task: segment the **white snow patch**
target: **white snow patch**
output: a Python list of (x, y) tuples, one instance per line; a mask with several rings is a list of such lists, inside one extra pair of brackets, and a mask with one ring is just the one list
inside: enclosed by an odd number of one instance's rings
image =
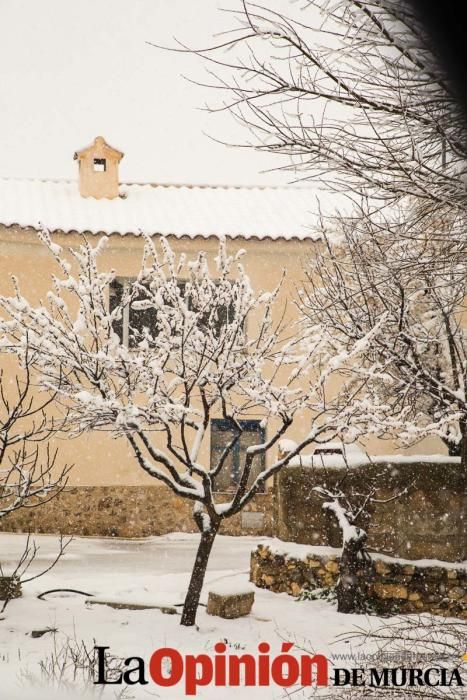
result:
[(345, 457), (337, 454), (299, 455), (295, 457), (289, 462), (288, 466), (319, 467), (324, 467), (330, 469), (335, 469), (354, 468), (371, 464), (381, 465), (390, 464), (408, 465), (413, 464), (460, 464), (460, 457), (453, 457), (438, 454), (432, 455), (400, 455), (394, 454), (371, 456), (359, 451), (347, 453)]
[[(304, 561), (308, 558), (315, 556), (339, 556), (341, 553), (341, 548), (335, 548), (326, 546), (316, 545), (299, 544), (292, 542), (287, 542), (274, 538), (273, 538), (258, 543), (268, 548), (274, 555), (283, 556), (287, 559), (295, 559)], [(373, 560), (381, 560), (390, 563), (395, 563), (403, 565), (412, 565), (420, 567), (441, 567), (446, 569), (467, 570), (467, 560), (460, 562), (452, 562), (435, 559), (428, 559), (412, 560), (376, 553), (370, 551), (369, 554)]]
[[(147, 662), (156, 648), (168, 646), (178, 649), (183, 654), (213, 653), (216, 642), (226, 640), (232, 653), (257, 653), (258, 643), (268, 641), (275, 656), (280, 653), (282, 643), (286, 638), (327, 655), (348, 650), (338, 637), (355, 626), (381, 623), (377, 617), (370, 622), (361, 616), (339, 614), (333, 605), (323, 601), (297, 601), (286, 594), (276, 594), (260, 588), (255, 590), (255, 602), (251, 616), (232, 620), (208, 616), (204, 607), (199, 608), (196, 627), (188, 628), (180, 626), (180, 615), (167, 615), (158, 610), (117, 610), (101, 605), (86, 605), (84, 596), (68, 596), (50, 595), (40, 602), (36, 594), (55, 588), (76, 588), (110, 600), (161, 601), (174, 604), (183, 601), (200, 534), (174, 533), (166, 536), (135, 540), (87, 538), (76, 538), (56, 567), (45, 576), (24, 586), (23, 597), (10, 602), (0, 626), (0, 664), (2, 700), (17, 698), (40, 700), (69, 699), (64, 690), (42, 689), (39, 663), (71, 641), (82, 642), (91, 650), (95, 644), (109, 646), (109, 652), (119, 657), (140, 656)], [(205, 604), (208, 591), (225, 580), (237, 590), (249, 587), (248, 579), (250, 552), (259, 539), (252, 537), (229, 537), (218, 535), (211, 556), (201, 600)], [(2, 564), (11, 565), (24, 545), (24, 536), (0, 532)], [(254, 688), (254, 700), (270, 700), (284, 696), (281, 688)], [(38, 535), (36, 539), (43, 554), (50, 555), (57, 549), (57, 537)], [(155, 686), (132, 687), (131, 695), (137, 700), (144, 700), (161, 690)], [(211, 685), (197, 689), (200, 700), (219, 700), (219, 688)], [(183, 684), (158, 692), (166, 700), (178, 700), (184, 695)], [(252, 700), (252, 688), (235, 688), (235, 697), (239, 700)], [(78, 682), (72, 683), (76, 698), (88, 698), (87, 690)], [(49, 627), (59, 630), (35, 639), (31, 637), (31, 631)], [(101, 700), (115, 700), (114, 686), (104, 688)], [(303, 653), (298, 646), (291, 651), (299, 656)], [(30, 679), (37, 682), (29, 689)]]
[(25, 227), (45, 227), (51, 231), (103, 233), (191, 236), (214, 236), (301, 239), (312, 238), (308, 227), (312, 205), (311, 190), (306, 187), (265, 187), (160, 186), (136, 184), (121, 185), (120, 192), (123, 197), (104, 199), (85, 198), (80, 196), (77, 182), (0, 179), (0, 223), (7, 226), (15, 224)]
[(285, 438), (278, 441), (278, 447), (279, 451), (285, 454), (292, 452), (298, 447), (298, 443), (290, 439)]
[[(299, 559), (304, 561), (310, 556), (316, 555), (327, 556), (338, 556), (341, 552), (341, 548), (335, 548), (327, 546), (298, 544), (296, 543), (283, 541), (277, 538), (271, 538), (266, 540), (262, 540), (259, 544), (268, 548), (273, 554), (287, 558)], [(251, 551), (256, 551), (256, 547), (255, 549)]]
[[(50, 595), (40, 602), (36, 594), (55, 588), (76, 588), (110, 600), (160, 601), (174, 605), (183, 601), (200, 534), (173, 533), (165, 536), (128, 540), (117, 538), (76, 538), (56, 567), (44, 577), (25, 585), (22, 598), (11, 601), (3, 615), (6, 619), (0, 625), (1, 700), (20, 698), (27, 700), (69, 700), (64, 689), (43, 688), (36, 683), (41, 680), (39, 663), (70, 642), (84, 643), (91, 650), (95, 644), (109, 646), (110, 653), (119, 657), (140, 656), (147, 662), (156, 648), (168, 646), (178, 649), (182, 655), (207, 653), (212, 654), (217, 641), (226, 641), (232, 653), (257, 653), (259, 642), (269, 641), (272, 655), (279, 654), (284, 640), (294, 641), (292, 654), (301, 655), (304, 648), (329, 656), (348, 652), (348, 646), (340, 635), (353, 631), (356, 626), (377, 628), (382, 622), (381, 618), (337, 613), (335, 605), (322, 601), (299, 601), (286, 594), (276, 594), (260, 588), (255, 589), (255, 601), (251, 615), (233, 621), (207, 615), (205, 608), (201, 606), (197, 618), (197, 627), (188, 628), (180, 626), (180, 615), (165, 615), (159, 610), (117, 610), (101, 605), (86, 605), (84, 596), (68, 596)], [(250, 552), (260, 540), (254, 537), (230, 537), (218, 535), (211, 556), (201, 600), (205, 604), (208, 592), (224, 581), (238, 590), (248, 586)], [(0, 533), (1, 563), (10, 566), (24, 547), (24, 535)], [(263, 538), (265, 545), (288, 550), (292, 556), (301, 550), (323, 553), (340, 553), (333, 548), (304, 546)], [(42, 554), (49, 558), (57, 550), (57, 536), (36, 535)], [(262, 688), (254, 688), (254, 700), (279, 700), (283, 695), (282, 689)], [(143, 700), (161, 691), (155, 686), (132, 687), (131, 695), (137, 700)], [(198, 688), (197, 698), (201, 700), (219, 700), (219, 688), (211, 685)], [(179, 700), (184, 694), (182, 685), (163, 689), (163, 700)], [(89, 690), (75, 681), (69, 697), (87, 699)], [(252, 688), (240, 687), (234, 690), (237, 700), (252, 700)], [(31, 637), (31, 630), (48, 628), (59, 630), (35, 639)], [(105, 687), (101, 700), (115, 700), (114, 686)], [(373, 653), (372, 641), (366, 641), (358, 650)], [(41, 567), (33, 564), (31, 573)], [(36, 681), (33, 687), (29, 687), (30, 680)]]
[(216, 582), (211, 584), (207, 587), (209, 592), (219, 595), (229, 596), (230, 595), (239, 595), (253, 592), (257, 590), (255, 586), (247, 581), (239, 580), (233, 578)]

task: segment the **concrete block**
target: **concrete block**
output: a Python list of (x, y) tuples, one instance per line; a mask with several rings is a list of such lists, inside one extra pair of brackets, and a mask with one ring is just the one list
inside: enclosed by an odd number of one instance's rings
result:
[(254, 591), (239, 593), (233, 593), (229, 594), (223, 593), (218, 593), (210, 591), (208, 597), (207, 614), (217, 616), (227, 619), (233, 619), (248, 615), (251, 611), (254, 601)]

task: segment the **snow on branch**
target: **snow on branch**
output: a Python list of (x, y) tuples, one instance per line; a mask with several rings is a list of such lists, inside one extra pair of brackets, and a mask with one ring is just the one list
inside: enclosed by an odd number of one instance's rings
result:
[(352, 196), (375, 196), (378, 206), (410, 197), (419, 199), (426, 211), (450, 211), (465, 216), (467, 209), (465, 120), (451, 81), (436, 58), (436, 51), (419, 17), (400, 2), (376, 3), (372, 0), (309, 0), (303, 3), (290, 3), (287, 12), (270, 8), (267, 3), (243, 2), (231, 13), (232, 25), (217, 42), (202, 48), (192, 48), (179, 40), (172, 50), (194, 55), (207, 65), (207, 84), (199, 83), (213, 95), (207, 106), (212, 112), (227, 111), (245, 127), (249, 147), (287, 156), (278, 163), (296, 177), (327, 184), (330, 190), (343, 192)]
[[(460, 455), (467, 430), (467, 335), (465, 323), (465, 309), (467, 270), (465, 260), (455, 255), (447, 256), (441, 236), (452, 230), (449, 220), (440, 223), (439, 218), (419, 220), (413, 207), (402, 207), (390, 217), (380, 213), (376, 218), (369, 207), (363, 207), (352, 216), (334, 218), (335, 236), (327, 236), (323, 221), (323, 245), (309, 262), (306, 284), (301, 294), (300, 309), (310, 338), (325, 338), (330, 352), (339, 350), (344, 361), (341, 365), (348, 377), (352, 375), (359, 390), (353, 397), (354, 406), (374, 406), (374, 414), (367, 430), (381, 436), (395, 436), (405, 445), (414, 443), (427, 436), (438, 436), (444, 441), (451, 455)], [(346, 356), (356, 348), (361, 338), (364, 343), (359, 362), (346, 363)]]
[[(28, 356), (40, 384), (67, 417), (63, 424), (72, 436), (91, 430), (104, 430), (128, 440), (139, 467), (180, 495), (196, 502), (198, 522), (226, 518), (242, 509), (276, 472), (320, 435), (342, 436), (346, 431), (358, 432), (365, 422), (347, 399), (347, 391), (333, 397), (326, 386), (348, 358), (357, 359), (372, 337), (357, 338), (356, 347), (330, 351), (326, 338), (301, 336), (299, 326), (285, 328), (284, 314), (279, 301), (282, 277), (273, 290), (254, 291), (239, 256), (228, 255), (225, 241), (220, 239), (218, 254), (211, 261), (202, 250), (192, 258), (174, 253), (166, 239), (145, 241), (141, 264), (133, 278), (121, 284), (116, 270), (100, 270), (105, 239), (94, 246), (86, 240), (75, 250), (65, 252), (53, 242), (45, 230), (40, 236), (57, 263), (57, 273), (51, 280), (51, 290), (43, 302), (25, 299), (16, 280), (13, 295), (0, 297), (2, 350), (16, 355), (22, 363)], [(245, 449), (231, 504), (221, 506), (216, 499), (216, 481), (242, 437), (242, 421), (257, 417), (268, 427), (268, 438)], [(257, 460), (272, 450), (295, 420), (306, 412), (312, 424), (310, 432), (287, 457), (273, 461), (258, 473)], [(206, 456), (212, 418), (222, 418), (233, 430), (219, 458), (211, 463)]]

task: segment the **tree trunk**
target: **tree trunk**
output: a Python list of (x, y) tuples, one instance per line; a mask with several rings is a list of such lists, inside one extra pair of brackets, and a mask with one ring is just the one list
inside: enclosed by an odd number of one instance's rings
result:
[(347, 613), (361, 613), (366, 612), (366, 600), (367, 594), (366, 587), (368, 564), (368, 556), (365, 550), (365, 537), (357, 540), (352, 539), (344, 543), (340, 563), (340, 575), (336, 590), (338, 605), (338, 612)]
[(186, 595), (181, 620), (181, 625), (188, 626), (194, 626), (200, 597), (209, 558), (216, 535), (219, 527), (219, 523), (212, 523), (209, 530), (201, 532), (201, 536), (189, 585)]

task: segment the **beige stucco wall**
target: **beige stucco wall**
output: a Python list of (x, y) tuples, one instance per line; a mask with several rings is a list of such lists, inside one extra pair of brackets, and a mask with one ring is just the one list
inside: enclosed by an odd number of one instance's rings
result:
[[(98, 432), (71, 440), (65, 436), (56, 441), (62, 461), (76, 464), (70, 479), (71, 484), (83, 486), (104, 485), (118, 485), (135, 486), (155, 482), (138, 467), (125, 439), (113, 439), (110, 433)], [(285, 307), (285, 322), (291, 325), (296, 317), (297, 311), (294, 305), (295, 291), (304, 278), (303, 268), (308, 257), (312, 256), (316, 245), (313, 241), (257, 240), (236, 239), (229, 242), (228, 249), (231, 254), (242, 248), (247, 251), (242, 261), (256, 290), (269, 290), (274, 289), (285, 267), (286, 273), (276, 314), (278, 320)], [(51, 275), (57, 272), (57, 266), (49, 252), (39, 240), (35, 231), (15, 226), (0, 228), (0, 294), (12, 293), (11, 274), (15, 274), (19, 279), (22, 291), (30, 300), (44, 298), (50, 286)], [(123, 236), (114, 233), (100, 259), (101, 269), (115, 268), (119, 276), (134, 276), (139, 268), (143, 244), (142, 239), (131, 235)], [(219, 246), (215, 238), (177, 239), (171, 236), (170, 243), (177, 253), (184, 252), (191, 258), (203, 249), (211, 260), (217, 252)], [(309, 433), (310, 417), (303, 414), (286, 435), (292, 439), (299, 439)], [(77, 247), (82, 239), (77, 233), (55, 233), (51, 235), (55, 242), (65, 247)], [(373, 440), (367, 445), (372, 454), (390, 453), (393, 447), (390, 443)], [(423, 452), (443, 452), (443, 446), (437, 441), (426, 441)], [(209, 463), (209, 441), (205, 440), (199, 461)], [(419, 444), (413, 451), (422, 451)], [(272, 459), (275, 455), (269, 454), (268, 459)]]

